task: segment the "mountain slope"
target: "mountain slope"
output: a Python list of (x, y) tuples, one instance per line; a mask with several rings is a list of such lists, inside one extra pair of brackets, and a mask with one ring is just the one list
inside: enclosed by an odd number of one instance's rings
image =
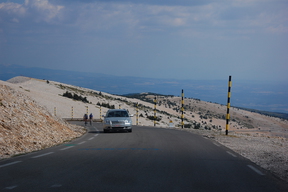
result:
[(80, 136), (85, 132), (82, 128), (70, 125), (52, 115), (31, 98), (11, 87), (5, 83), (0, 81), (0, 112), (0, 159), (9, 157), (15, 155), (38, 150), (56, 145)]
[[(16, 87), (26, 94), (30, 96), (40, 104), (46, 107), (50, 113), (55, 114), (61, 118), (76, 118), (82, 118), (86, 112), (93, 113), (95, 118), (102, 119), (101, 115), (105, 114), (108, 109), (107, 104), (116, 108), (124, 108), (128, 109), (130, 113), (135, 115), (132, 120), (136, 125), (136, 104), (139, 103), (139, 125), (154, 126), (154, 121), (150, 118), (154, 116), (154, 105), (153, 100), (156, 95), (150, 94), (142, 94), (143, 99), (135, 98), (130, 98), (101, 92), (94, 90), (61, 83), (52, 81), (48, 81), (24, 77), (18, 77), (9, 80)], [(243, 132), (248, 132), (262, 134), (268, 134), (274, 136), (281, 136), (288, 137), (287, 134), (288, 125), (287, 120), (279, 119), (240, 109), (231, 107), (230, 110), (230, 131)], [(184, 102), (185, 114), (184, 113), (186, 127), (196, 128), (219, 131), (224, 131), (226, 124), (226, 106), (214, 103), (207, 102), (197, 99), (185, 98)], [(156, 122), (158, 127), (168, 127), (172, 120), (175, 127), (180, 126), (181, 122), (181, 113), (180, 109), (181, 97), (157, 95), (157, 116), (159, 121)], [(62, 95), (67, 92), (84, 97), (88, 100), (88, 103), (71, 99)], [(72, 113), (73, 106), (73, 115)]]

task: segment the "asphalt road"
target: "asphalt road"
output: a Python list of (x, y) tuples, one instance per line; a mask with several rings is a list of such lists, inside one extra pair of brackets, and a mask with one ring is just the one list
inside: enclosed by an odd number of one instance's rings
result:
[(179, 130), (145, 127), (133, 127), (133, 133), (102, 133), (101, 124), (95, 123), (86, 127), (90, 131), (82, 137), (70, 142), (54, 147), (0, 161), (0, 191), (35, 191), (39, 192), (50, 191), (105, 191), (142, 192), (166, 191), (205, 191), (234, 192), (259, 191), (263, 192), (288, 191), (287, 183), (280, 180), (248, 160), (212, 140), (207, 139), (201, 136)]

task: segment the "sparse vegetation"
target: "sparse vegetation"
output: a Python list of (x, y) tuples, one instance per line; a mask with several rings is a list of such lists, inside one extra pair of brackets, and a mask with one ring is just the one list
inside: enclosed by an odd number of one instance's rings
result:
[(111, 105), (108, 103), (101, 103), (101, 105), (99, 101), (97, 104), (99, 106), (105, 107), (111, 109), (115, 109), (115, 105)]
[(81, 101), (85, 103), (89, 103), (89, 100), (88, 102), (87, 97), (82, 97), (80, 94), (80, 96), (74, 93), (74, 94), (71, 93), (67, 91), (64, 93), (63, 92), (63, 96), (69, 98), (79, 101)]
[(161, 121), (161, 117), (156, 116), (156, 118), (153, 116), (148, 116), (146, 117), (150, 120), (151, 120), (155, 121), (153, 120), (157, 121)]

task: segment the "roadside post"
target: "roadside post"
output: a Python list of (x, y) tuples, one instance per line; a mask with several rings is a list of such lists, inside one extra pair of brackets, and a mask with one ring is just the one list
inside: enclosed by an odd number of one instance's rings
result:
[(71, 108), (71, 118), (73, 121), (74, 110), (73, 109), (73, 105)]
[(174, 127), (173, 121), (171, 119), (169, 122), (169, 127), (172, 128)]
[(54, 114), (56, 117), (56, 107), (54, 107)]
[(154, 126), (156, 126), (156, 117), (157, 119), (156, 114), (156, 103), (157, 105), (156, 95), (154, 98)]
[(94, 106), (100, 110), (99, 115), (100, 113), (100, 119), (102, 122), (102, 107), (101, 106), (99, 107), (96, 105)]
[(138, 125), (139, 121), (139, 112), (138, 103), (137, 101), (136, 108), (136, 125)]
[(232, 84), (231, 80), (231, 76), (229, 76), (228, 89), (228, 94), (227, 107), (226, 122), (226, 135), (228, 135), (229, 127), (229, 123), (230, 115), (229, 113), (230, 105), (231, 89)]
[(181, 125), (183, 129), (184, 127), (184, 92), (182, 88), (182, 95), (181, 93), (182, 98), (181, 103), (182, 104), (181, 107), (181, 114), (182, 112), (181, 117)]
[(100, 105), (100, 119), (102, 122), (102, 107)]

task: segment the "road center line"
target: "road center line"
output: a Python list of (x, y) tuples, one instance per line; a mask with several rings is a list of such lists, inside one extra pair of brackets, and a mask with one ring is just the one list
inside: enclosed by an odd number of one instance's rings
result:
[(2, 167), (4, 167), (18, 163), (23, 162), (21, 161), (17, 161), (9, 163), (2, 165), (0, 165), (0, 169)]
[(261, 175), (265, 175), (265, 174), (261, 172), (261, 171), (257, 169), (253, 166), (251, 165), (246, 165), (258, 174)]
[(100, 134), (96, 134), (96, 135), (93, 136), (96, 137)]
[(93, 137), (92, 137), (87, 140), (91, 140), (95, 138)]
[(66, 147), (59, 150), (65, 150), (73, 147), (75, 146), (70, 146)]
[(55, 152), (50, 152), (36, 156), (30, 158), (37, 158), (41, 157), (52, 154), (53, 153)]
[(77, 144), (80, 145), (86, 142), (87, 141), (83, 141), (79, 143)]

